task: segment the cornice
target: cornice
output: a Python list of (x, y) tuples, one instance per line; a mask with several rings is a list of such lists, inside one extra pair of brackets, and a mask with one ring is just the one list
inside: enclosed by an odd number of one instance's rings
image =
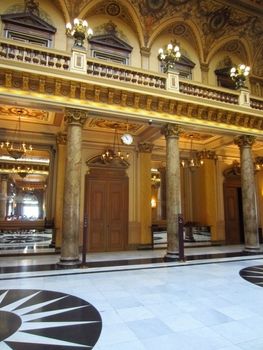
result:
[(42, 67), (37, 71), (23, 70), (23, 66), (17, 67), (3, 67), (0, 59), (0, 97), (4, 100), (15, 99), (30, 103), (39, 103), (49, 106), (55, 106), (62, 109), (73, 108), (94, 112), (106, 116), (120, 116), (145, 120), (153, 119), (157, 122), (164, 123), (170, 122), (182, 125), (196, 125), (236, 133), (262, 135), (263, 125), (263, 111), (233, 104), (216, 101), (213, 98), (209, 99), (201, 98), (196, 94), (191, 95), (152, 88), (139, 85), (130, 85), (120, 81), (92, 76), (84, 76), (74, 73), (59, 71), (55, 74), (50, 74), (47, 67)]

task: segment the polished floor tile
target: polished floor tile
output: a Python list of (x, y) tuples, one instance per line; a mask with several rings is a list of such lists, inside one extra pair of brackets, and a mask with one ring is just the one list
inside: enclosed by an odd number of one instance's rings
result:
[[(245, 256), (237, 258), (211, 259), (197, 260), (190, 262), (162, 263), (96, 268), (76, 269), (70, 270), (0, 273), (0, 350), (32, 350), (36, 348), (42, 350), (80, 350), (89, 347), (98, 350), (175, 350), (218, 350), (263, 349), (262, 329), (263, 325), (263, 290), (258, 278), (253, 278), (259, 275), (263, 261), (261, 256)], [(30, 258), (20, 259), (21, 263), (30, 266)], [(40, 256), (39, 261), (45, 265), (48, 258)], [(39, 265), (37, 257), (33, 257), (33, 264)], [(140, 257), (146, 258), (148, 253), (140, 253)], [(111, 253), (116, 258), (122, 255)], [(19, 258), (15, 265), (19, 267)], [(8, 267), (8, 259), (4, 266)], [(109, 255), (103, 260), (108, 261)], [(92, 258), (95, 262), (98, 256)]]

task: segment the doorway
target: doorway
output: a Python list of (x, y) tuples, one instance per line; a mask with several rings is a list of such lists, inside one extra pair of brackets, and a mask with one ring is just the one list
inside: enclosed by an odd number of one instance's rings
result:
[(224, 198), (225, 220), (225, 224), (226, 244), (244, 244), (244, 229), (243, 220), (242, 197), (242, 193), (241, 188), (240, 181), (229, 181), (229, 180), (224, 183)]
[(121, 251), (127, 249), (128, 237), (128, 177), (123, 169), (90, 169), (90, 173), (86, 175), (85, 206), (85, 214), (87, 218), (88, 225), (87, 250), (91, 252)]

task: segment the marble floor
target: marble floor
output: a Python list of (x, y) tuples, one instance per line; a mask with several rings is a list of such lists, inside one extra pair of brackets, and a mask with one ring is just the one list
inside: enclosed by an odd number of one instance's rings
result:
[[(49, 268), (59, 260), (58, 254), (23, 256), (0, 256), (0, 350), (63, 350), (91, 349), (102, 350), (159, 350), (214, 350), (263, 349), (263, 254), (244, 256), (240, 246), (186, 248), (186, 257), (197, 256), (197, 258), (178, 262), (165, 262), (161, 260), (165, 251), (157, 250), (111, 253), (88, 254), (86, 258), (88, 264), (77, 269), (63, 270)], [(41, 266), (44, 269), (27, 270), (22, 267)], [(115, 261), (116, 265), (108, 266), (108, 261)], [(96, 266), (95, 262), (104, 262), (103, 266)], [(119, 262), (128, 260), (129, 264)]]

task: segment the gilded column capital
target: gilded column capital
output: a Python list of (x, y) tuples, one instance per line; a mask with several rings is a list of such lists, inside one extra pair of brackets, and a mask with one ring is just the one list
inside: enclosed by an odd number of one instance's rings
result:
[(256, 139), (256, 137), (255, 136), (247, 135), (244, 135), (240, 136), (236, 136), (234, 139), (234, 143), (239, 147), (249, 146), (250, 148), (253, 145)]
[(140, 51), (141, 55), (146, 56), (144, 57), (149, 57), (151, 53), (151, 52), (150, 48), (146, 47), (141, 47)]
[(180, 126), (176, 124), (167, 124), (162, 127), (161, 132), (165, 137), (165, 138), (174, 137), (179, 138), (180, 134), (181, 134), (182, 130)]
[(153, 149), (153, 147), (154, 145), (150, 143), (144, 142), (142, 142), (138, 144), (138, 148), (140, 153), (151, 153)]
[(0, 176), (0, 180), (3, 181), (7, 181), (9, 178), (9, 174), (1, 174)]
[(65, 108), (65, 112), (64, 119), (67, 124), (83, 126), (86, 121), (88, 117), (88, 112), (84, 110), (77, 109), (71, 108)]
[(67, 135), (61, 132), (59, 132), (58, 134), (57, 132), (56, 140), (57, 144), (64, 145), (66, 144), (67, 140)]

